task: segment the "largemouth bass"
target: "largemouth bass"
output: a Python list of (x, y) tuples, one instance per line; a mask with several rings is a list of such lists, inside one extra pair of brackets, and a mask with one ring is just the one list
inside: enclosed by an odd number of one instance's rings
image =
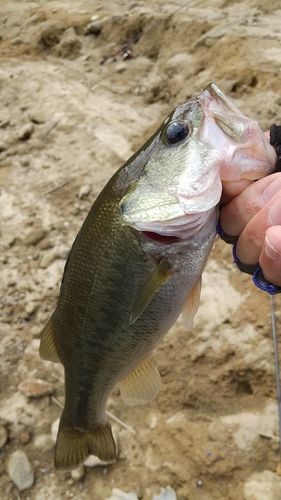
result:
[(106, 413), (106, 402), (115, 385), (119, 384), (122, 397), (129, 404), (146, 403), (152, 400), (160, 390), (160, 376), (151, 353), (182, 313), (186, 329), (190, 326), (199, 304), (201, 276), (215, 237), (219, 203), (222, 190), (221, 180), (257, 179), (272, 172), (276, 161), (275, 152), (265, 138), (257, 123), (244, 116), (215, 85), (211, 84), (196, 98), (174, 109), (156, 132), (111, 178), (94, 203), (74, 242), (65, 267), (57, 306), (43, 332), (40, 347), (40, 354), (44, 359), (62, 363), (65, 370), (65, 406), (61, 417), (55, 453), (55, 466), (59, 468), (75, 468), (92, 453), (103, 460), (115, 460), (116, 448)]

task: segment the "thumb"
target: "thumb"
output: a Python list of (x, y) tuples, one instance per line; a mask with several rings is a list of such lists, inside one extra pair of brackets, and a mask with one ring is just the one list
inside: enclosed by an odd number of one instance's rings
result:
[(265, 278), (272, 283), (276, 285), (281, 286), (281, 226), (273, 226), (267, 229), (265, 236), (264, 244), (261, 252), (259, 262), (264, 274)]

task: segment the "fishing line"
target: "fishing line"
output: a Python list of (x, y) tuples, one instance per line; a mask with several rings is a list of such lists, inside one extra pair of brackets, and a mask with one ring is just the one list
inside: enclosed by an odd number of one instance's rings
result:
[(272, 331), (274, 350), (275, 369), (276, 381), (277, 402), (278, 412), (278, 418), (279, 440), (279, 447), (280, 459), (281, 457), (281, 399), (280, 386), (279, 363), (278, 344), (277, 340), (276, 321), (275, 317), (274, 298), (271, 294), (270, 297), (271, 320), (272, 326)]

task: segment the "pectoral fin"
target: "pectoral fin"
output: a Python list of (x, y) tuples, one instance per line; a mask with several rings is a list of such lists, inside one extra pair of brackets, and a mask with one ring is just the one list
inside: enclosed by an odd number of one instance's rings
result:
[(128, 404), (146, 404), (154, 399), (158, 394), (161, 388), (161, 378), (155, 361), (152, 356), (149, 356), (136, 368), (132, 371), (122, 380), (119, 383), (122, 399)]
[(201, 287), (202, 281), (202, 277), (200, 277), (198, 281), (189, 294), (184, 308), (182, 312), (182, 319), (185, 331), (187, 331), (192, 325), (193, 320), (196, 313), (199, 307), (200, 299)]
[(39, 353), (42, 358), (49, 361), (56, 362), (60, 362), (60, 361), (55, 343), (52, 320), (53, 316), (49, 319), (49, 320), (44, 329), (42, 333), (42, 335), (39, 349)]
[(132, 325), (136, 321), (146, 308), (160, 288), (161, 288), (172, 275), (172, 271), (168, 269), (167, 264), (163, 259), (156, 268), (148, 278), (140, 290), (138, 294), (134, 305), (132, 311), (129, 324)]

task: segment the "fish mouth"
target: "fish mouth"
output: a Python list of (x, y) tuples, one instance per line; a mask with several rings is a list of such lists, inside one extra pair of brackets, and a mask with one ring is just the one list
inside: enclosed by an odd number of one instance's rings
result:
[(205, 89), (197, 98), (201, 104), (205, 117), (200, 132), (200, 139), (206, 142), (210, 147), (220, 151), (224, 151), (224, 155), (218, 164), (221, 181), (239, 181), (243, 179), (256, 180), (269, 174), (275, 171), (276, 156), (274, 151), (258, 124), (258, 122), (247, 117), (232, 103), (214, 83), (210, 83)]
[(131, 226), (150, 240), (159, 245), (167, 245), (176, 244), (185, 241), (194, 240), (196, 236), (209, 221), (212, 217), (216, 207), (210, 209), (200, 213), (192, 214), (186, 214), (183, 216), (165, 221), (137, 222)]
[(216, 84), (210, 83), (198, 97), (198, 99), (201, 103), (203, 109), (206, 116), (212, 118), (218, 126), (227, 136), (235, 141), (235, 143), (245, 143), (249, 138), (251, 134), (249, 123), (250, 120), (226, 97)]
[(162, 246), (163, 245), (172, 245), (183, 242), (182, 241), (182, 239), (178, 237), (174, 236), (166, 236), (155, 232), (149, 231), (142, 231), (141, 234), (143, 235), (154, 243), (155, 243)]

